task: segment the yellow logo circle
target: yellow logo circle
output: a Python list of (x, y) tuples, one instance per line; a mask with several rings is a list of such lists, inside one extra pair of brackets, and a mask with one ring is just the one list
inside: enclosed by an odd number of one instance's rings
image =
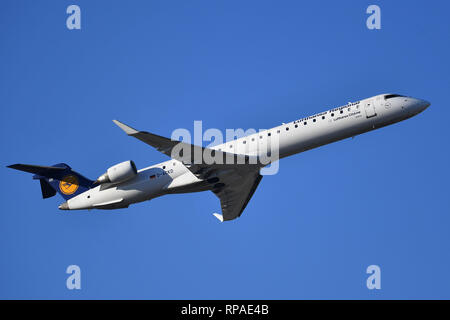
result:
[(70, 195), (76, 192), (79, 186), (78, 178), (76, 176), (72, 175), (67, 175), (69, 176), (65, 176), (61, 181), (60, 180), (59, 187), (62, 193), (66, 195)]

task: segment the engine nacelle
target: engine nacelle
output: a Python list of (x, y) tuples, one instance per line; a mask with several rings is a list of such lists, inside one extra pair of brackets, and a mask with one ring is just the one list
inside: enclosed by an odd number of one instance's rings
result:
[(98, 184), (109, 183), (120, 183), (129, 180), (133, 178), (137, 175), (137, 170), (135, 165), (133, 161), (129, 160), (118, 164), (111, 167), (107, 170), (107, 172), (100, 176), (94, 183)]

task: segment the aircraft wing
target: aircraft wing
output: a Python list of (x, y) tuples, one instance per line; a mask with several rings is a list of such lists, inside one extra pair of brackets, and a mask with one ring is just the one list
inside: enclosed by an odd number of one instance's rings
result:
[(15, 165), (10, 165), (6, 167), (26, 172), (44, 176), (52, 178), (59, 177), (60, 174), (66, 170), (67, 169), (63, 167), (41, 166), (37, 165), (19, 164), (13, 164)]
[[(233, 159), (231, 166), (235, 166), (237, 164), (256, 163), (256, 158), (254, 162), (250, 161), (252, 157), (247, 155), (242, 155), (214, 150), (199, 146), (194, 145), (187, 143), (174, 140), (144, 131), (139, 131), (116, 120), (112, 121), (123, 130), (128, 135), (136, 138), (153, 147), (172, 158), (183, 162), (193, 173), (197, 174), (201, 171), (203, 176), (206, 176), (205, 168), (211, 169), (211, 166), (216, 166), (216, 164), (208, 164), (204, 162), (203, 157), (199, 157), (199, 160), (194, 159), (195, 155), (202, 155), (205, 150), (207, 149), (215, 154), (217, 158), (221, 157), (223, 164), (217, 164), (222, 168), (229, 166), (226, 162), (227, 159)], [(183, 155), (173, 151), (176, 146), (179, 149), (184, 148), (185, 150), (190, 149), (190, 159), (186, 159)]]
[[(207, 148), (169, 139), (158, 135), (143, 131), (138, 131), (116, 120), (113, 120), (115, 124), (128, 134), (146, 143), (172, 158), (182, 161), (185, 166), (194, 174), (201, 179), (208, 179), (212, 177), (220, 177), (220, 182), (215, 184), (211, 189), (221, 201), (222, 215), (218, 214), (214, 214), (219, 220), (223, 221), (232, 220), (240, 216), (251, 198), (259, 183), (262, 177), (259, 173), (259, 166), (255, 164), (250, 164), (251, 156), (227, 153), (215, 150), (216, 154), (222, 156), (225, 164), (211, 164), (205, 163), (202, 156), (201, 163), (195, 163), (194, 158), (195, 152), (202, 152)], [(191, 159), (185, 159), (176, 152), (172, 152), (175, 147), (180, 144), (187, 148), (191, 148)], [(224, 160), (231, 156), (233, 160), (232, 164), (227, 164)]]

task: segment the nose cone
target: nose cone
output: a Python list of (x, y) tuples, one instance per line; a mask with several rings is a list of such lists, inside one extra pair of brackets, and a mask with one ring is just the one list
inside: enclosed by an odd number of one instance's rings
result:
[(67, 202), (65, 202), (61, 204), (58, 208), (61, 210), (69, 210), (69, 207)]
[(425, 100), (420, 100), (419, 105), (420, 105), (420, 109), (422, 109), (422, 111), (429, 107), (432, 104)]

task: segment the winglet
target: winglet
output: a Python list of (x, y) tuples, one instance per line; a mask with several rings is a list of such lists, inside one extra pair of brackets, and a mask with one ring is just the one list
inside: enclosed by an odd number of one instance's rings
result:
[(126, 125), (117, 120), (113, 120), (114, 123), (120, 128), (128, 135), (132, 135), (138, 133), (138, 131), (133, 128)]
[(221, 222), (223, 222), (223, 215), (217, 213), (213, 213), (214, 216)]

